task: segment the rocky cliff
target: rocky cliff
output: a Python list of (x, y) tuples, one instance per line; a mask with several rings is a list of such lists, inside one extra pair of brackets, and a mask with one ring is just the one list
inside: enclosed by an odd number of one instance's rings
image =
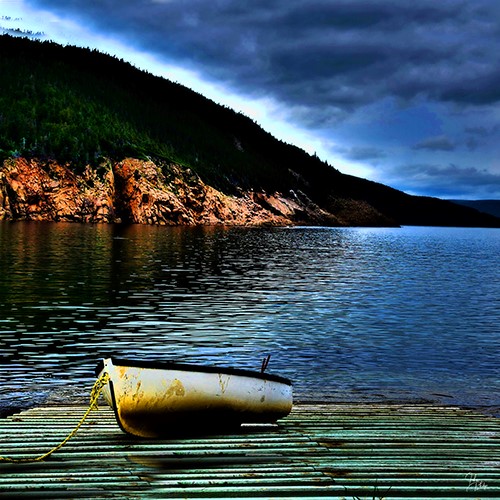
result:
[(41, 161), (34, 159), (13, 158), (5, 160), (0, 170), (0, 220), (67, 221), (97, 223), (133, 223), (167, 225), (276, 225), (307, 224), (337, 226), (352, 225), (395, 225), (366, 202), (346, 199), (336, 200), (334, 213), (325, 210), (314, 203), (302, 192), (275, 193), (241, 191), (236, 195), (228, 195), (206, 184), (191, 170), (175, 164), (157, 164), (153, 162), (128, 158), (118, 162), (105, 161), (97, 168), (86, 167), (80, 174), (76, 174), (70, 165), (62, 165), (54, 161)]

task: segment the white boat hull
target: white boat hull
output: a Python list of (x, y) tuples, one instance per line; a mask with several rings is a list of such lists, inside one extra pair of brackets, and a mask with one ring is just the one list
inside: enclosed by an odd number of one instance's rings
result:
[(281, 377), (242, 370), (229, 369), (170, 363), (166, 364), (104, 359), (99, 373), (108, 372), (111, 381), (102, 392), (109, 405), (114, 409), (118, 424), (125, 432), (142, 437), (155, 437), (172, 434), (190, 429), (195, 430), (216, 425), (221, 428), (237, 425), (242, 423), (273, 422), (289, 414), (292, 407), (292, 386), (290, 381)]

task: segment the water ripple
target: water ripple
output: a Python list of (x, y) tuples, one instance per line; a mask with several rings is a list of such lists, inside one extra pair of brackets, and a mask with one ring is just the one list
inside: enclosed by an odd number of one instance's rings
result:
[(92, 383), (94, 366), (100, 357), (115, 353), (126, 356), (189, 361), (258, 369), (263, 356), (272, 353), (270, 369), (293, 379), (298, 400), (441, 400), (461, 404), (500, 404), (499, 360), (500, 288), (499, 270), (500, 238), (499, 230), (430, 228), (376, 229), (295, 228), (283, 229), (167, 228), (140, 226), (95, 226), (70, 224), (0, 223), (0, 406), (24, 405), (63, 393), (76, 397), (87, 392)]

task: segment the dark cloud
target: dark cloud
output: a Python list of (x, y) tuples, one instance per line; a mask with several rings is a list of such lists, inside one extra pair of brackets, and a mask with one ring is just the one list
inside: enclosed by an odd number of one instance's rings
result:
[(483, 147), (487, 148), (488, 141), (492, 137), (494, 141), (496, 136), (500, 130), (500, 125), (494, 125), (490, 127), (480, 126), (466, 126), (464, 130), (466, 135), (465, 144), (467, 148), (471, 151), (475, 151)]
[(424, 149), (434, 151), (452, 151), (456, 148), (454, 144), (447, 136), (441, 135), (442, 136), (431, 137), (424, 140), (420, 142), (413, 146), (414, 150)]
[(474, 151), (477, 150), (481, 143), (474, 137), (471, 137), (466, 140), (466, 146), (470, 151)]
[(491, 136), (495, 134), (500, 130), (500, 125), (496, 125), (491, 127), (479, 126), (473, 126), (465, 127), (465, 132), (472, 135), (477, 136), (479, 136), (485, 138), (489, 136)]
[(500, 175), (474, 167), (465, 167), (451, 163), (447, 165), (418, 163), (420, 164), (413, 164), (401, 165), (393, 171), (394, 181), (403, 186), (406, 191), (421, 193), (442, 197), (451, 196), (463, 197), (470, 196), (471, 189), (484, 199), (497, 197), (500, 189)]
[[(33, 4), (78, 16), (97, 29), (126, 38), (142, 48), (196, 67), (215, 79), (229, 83), (236, 89), (255, 94), (270, 94), (290, 106), (308, 106), (312, 115), (321, 105), (349, 111), (388, 95), (404, 99), (426, 94), (435, 99), (467, 104), (486, 104), (500, 100), (499, 72), (495, 54), (500, 50), (496, 22), (499, 8), (488, 0), (422, 0), (418, 2), (404, 0), (314, 1), (290, 0), (256, 0), (248, 4), (237, 0), (149, 0), (101, 0), (95, 3), (84, 0), (27, 0)], [(317, 119), (324, 121), (321, 110)]]

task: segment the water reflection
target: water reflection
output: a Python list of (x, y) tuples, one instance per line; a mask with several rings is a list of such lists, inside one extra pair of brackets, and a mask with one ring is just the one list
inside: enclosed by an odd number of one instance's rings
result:
[(449, 396), (454, 403), (499, 404), (498, 352), (500, 315), (498, 268), (499, 232), (495, 230), (455, 230), (422, 228), (386, 229), (332, 229), (322, 228), (266, 229), (180, 228), (32, 223), (0, 223), (0, 392), (2, 404), (31, 404), (38, 393), (40, 401), (51, 391), (73, 398), (89, 391), (96, 359), (110, 354), (231, 365), (258, 369), (263, 356), (272, 353), (271, 369), (294, 380), (297, 399), (434, 399)]

